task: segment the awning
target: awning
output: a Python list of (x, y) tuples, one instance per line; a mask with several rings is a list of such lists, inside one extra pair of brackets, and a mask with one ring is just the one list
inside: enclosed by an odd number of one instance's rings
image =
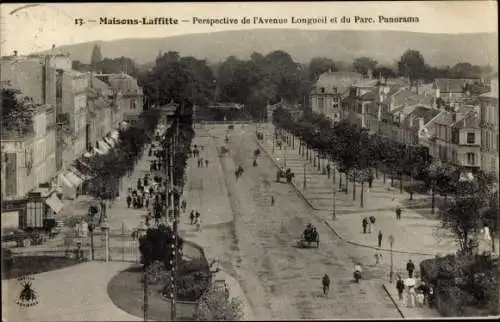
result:
[(70, 182), (72, 181), (69, 181), (67, 177), (62, 174), (59, 175), (59, 180), (61, 184), (65, 185), (65, 186), (70, 188), (74, 188), (74, 185)]
[(117, 141), (119, 138), (119, 132), (116, 130), (115, 130), (111, 132), (110, 136)]
[(64, 205), (61, 201), (57, 196), (56, 194), (52, 194), (49, 198), (45, 199), (45, 202), (56, 214), (59, 213), (64, 206)]
[(70, 171), (68, 171), (65, 175), (66, 178), (71, 182), (74, 187), (77, 187), (84, 181), (76, 175)]

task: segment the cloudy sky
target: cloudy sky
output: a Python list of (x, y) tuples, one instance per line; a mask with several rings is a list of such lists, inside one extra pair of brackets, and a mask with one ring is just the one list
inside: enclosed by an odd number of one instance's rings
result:
[[(229, 30), (265, 28), (293, 28), (343, 30), (396, 30), (435, 33), (451, 33), (498, 32), (497, 1), (477, 1), (367, 2), (318, 2), (288, 3), (284, 2), (268, 3), (263, 2), (243, 3), (134, 3), (112, 4), (101, 3), (55, 4), (48, 3), (18, 9), (26, 5), (20, 4), (2, 4), (0, 8), (1, 14), (1, 55), (10, 54), (15, 50), (22, 54), (48, 49), (53, 43), (57, 46), (99, 40), (110, 40), (128, 38), (164, 37), (192, 33), (202, 33)], [(322, 17), (372, 17), (378, 20), (379, 15), (390, 17), (401, 16), (415, 16), (419, 18), (419, 24), (386, 24), (377, 22), (369, 24), (344, 24), (294, 25), (289, 23), (285, 25), (247, 24), (209, 26), (192, 23), (193, 17), (206, 18), (233, 18), (240, 19), (244, 17), (287, 18)], [(173, 25), (146, 26), (102, 25), (95, 23), (88, 23), (81, 26), (75, 25), (75, 19), (98, 20), (102, 17), (115, 18), (169, 17), (188, 21)]]

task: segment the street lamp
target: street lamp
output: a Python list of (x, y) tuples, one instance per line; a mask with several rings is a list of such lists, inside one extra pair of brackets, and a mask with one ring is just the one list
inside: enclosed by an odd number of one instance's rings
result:
[(306, 163), (304, 163), (303, 168), (303, 189), (306, 189)]
[(332, 186), (332, 220), (335, 220), (336, 218), (336, 188), (334, 183)]
[(389, 236), (390, 250), (390, 271), (389, 282), (392, 283), (393, 283), (393, 251), (394, 237), (392, 234)]

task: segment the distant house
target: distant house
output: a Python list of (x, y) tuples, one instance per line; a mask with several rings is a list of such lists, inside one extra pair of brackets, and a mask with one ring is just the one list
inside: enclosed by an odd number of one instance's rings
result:
[(472, 84), (481, 80), (477, 79), (449, 79), (439, 78), (434, 80), (433, 88), (435, 92), (434, 95), (435, 98), (440, 98), (444, 101), (453, 102), (462, 97), (466, 96), (465, 87), (468, 84)]
[(480, 149), (481, 145), (479, 112), (479, 108), (465, 107), (461, 107), (453, 111), (442, 111), (422, 128), (419, 133), (419, 140), (421, 144), (428, 147), (430, 156), (441, 161), (453, 165), (477, 170), (480, 166)]
[(499, 129), (499, 109), (498, 86), (498, 79), (493, 79), (491, 82), (491, 91), (480, 96), (481, 116), (480, 126), (481, 130), (481, 169), (487, 172), (498, 175), (499, 171), (499, 152), (500, 148)]
[(321, 74), (311, 91), (310, 96), (311, 108), (313, 112), (325, 115), (326, 116), (335, 122), (339, 121), (341, 117), (341, 100), (347, 96), (348, 96), (350, 87), (357, 82), (363, 80), (363, 75), (355, 72), (330, 72)]

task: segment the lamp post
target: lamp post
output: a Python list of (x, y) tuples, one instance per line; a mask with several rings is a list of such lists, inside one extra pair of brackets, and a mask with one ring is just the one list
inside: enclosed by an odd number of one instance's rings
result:
[(390, 271), (389, 282), (392, 283), (393, 283), (393, 251), (394, 237), (392, 234), (389, 236), (390, 250)]
[(336, 188), (334, 183), (332, 186), (332, 220), (335, 220), (336, 218)]
[(304, 163), (303, 168), (303, 189), (306, 189), (306, 163)]

